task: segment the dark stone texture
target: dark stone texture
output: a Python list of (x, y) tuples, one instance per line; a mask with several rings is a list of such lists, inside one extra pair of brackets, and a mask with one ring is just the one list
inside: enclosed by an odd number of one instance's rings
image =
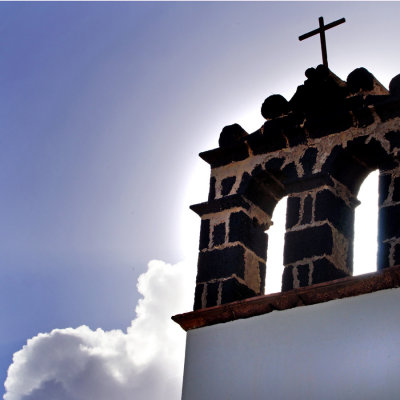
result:
[(286, 229), (289, 229), (296, 225), (299, 221), (300, 205), (300, 198), (298, 197), (289, 196), (287, 200), (286, 222)]
[(391, 244), (387, 242), (383, 243), (384, 242), (378, 242), (377, 261), (377, 269), (380, 270), (390, 267), (389, 259), (390, 253)]
[(400, 96), (400, 74), (398, 75), (397, 75), (390, 81), (389, 88), (390, 94), (394, 96)]
[(207, 248), (208, 248), (210, 235), (210, 220), (208, 219), (203, 219), (205, 220), (201, 220), (200, 234), (200, 238), (199, 249), (200, 250)]
[(225, 223), (221, 223), (219, 224), (214, 226), (213, 233), (213, 245), (216, 246), (221, 245), (225, 243), (225, 236), (226, 232)]
[(392, 199), (395, 203), (396, 202), (400, 201), (400, 179), (399, 177), (395, 177), (397, 178), (394, 178), (394, 186)]
[(220, 283), (219, 281), (215, 282), (209, 283), (207, 285), (206, 306), (208, 307), (212, 306), (217, 305), (218, 299), (218, 290)]
[(247, 142), (255, 155), (268, 153), (285, 148), (288, 144), (286, 139), (283, 133), (283, 127), (284, 121), (280, 119), (276, 120), (271, 120), (264, 123), (263, 129), (263, 133), (258, 132), (249, 136)]
[(256, 296), (255, 292), (246, 286), (240, 283), (234, 278), (222, 281), (222, 287), (221, 304), (224, 304), (239, 300)]
[(394, 254), (393, 252), (394, 262), (394, 266), (399, 265), (400, 265), (400, 244), (396, 244), (394, 248)]
[(312, 218), (313, 204), (313, 200), (311, 196), (309, 195), (305, 198), (304, 202), (303, 211), (303, 217), (301, 221), (301, 224), (307, 224), (311, 223)]
[(285, 182), (290, 182), (298, 179), (298, 175), (296, 167), (294, 162), (292, 162), (288, 164), (282, 169), (281, 181), (285, 184), (287, 183)]
[(372, 74), (368, 70), (364, 68), (357, 68), (348, 75), (347, 80), (347, 87), (351, 93), (356, 93), (360, 91), (369, 91), (373, 89), (374, 82), (374, 78)]
[(310, 138), (320, 138), (331, 134), (340, 132), (348, 129), (353, 126), (353, 120), (350, 113), (344, 109), (340, 110), (335, 110), (317, 111), (309, 112), (306, 116), (305, 128), (309, 133)]
[(205, 285), (203, 284), (197, 284), (195, 288), (195, 294), (194, 305), (193, 309), (195, 310), (203, 308), (202, 307), (202, 296)]
[(326, 224), (315, 227), (310, 227), (297, 231), (285, 232), (284, 259), (284, 264), (286, 265), (291, 264), (304, 259), (327, 254), (332, 254), (333, 241), (332, 232), (330, 226)]
[(228, 177), (222, 180), (221, 184), (222, 188), (222, 195), (225, 196), (229, 194), (233, 186), (236, 181), (236, 177), (234, 176), (232, 177)]
[(390, 131), (392, 132), (388, 132), (385, 136), (386, 139), (389, 140), (390, 144), (390, 151), (392, 151), (396, 148), (400, 149), (400, 131)]
[(190, 208), (200, 216), (202, 216), (206, 214), (218, 212), (224, 210), (230, 209), (236, 207), (241, 207), (247, 210), (251, 207), (249, 205), (245, 200), (243, 196), (239, 194), (235, 194), (220, 198), (215, 200), (197, 204), (189, 206)]
[(348, 238), (352, 238), (354, 229), (354, 211), (346, 205), (343, 199), (337, 196), (329, 190), (325, 189), (317, 193), (315, 203), (315, 212), (314, 210), (315, 221), (329, 221), (343, 234)]
[(199, 253), (198, 267), (197, 282), (207, 282), (214, 279), (226, 278), (234, 274), (244, 279), (244, 248), (238, 244), (237, 246), (225, 248), (223, 249), (204, 252)]
[(244, 172), (242, 176), (240, 184), (238, 189), (238, 193), (241, 194), (245, 193), (247, 190), (249, 183), (251, 179), (251, 175), (249, 173), (245, 172)]
[(244, 212), (241, 211), (230, 214), (229, 231), (229, 242), (234, 242), (238, 241), (244, 244), (247, 248), (251, 250), (260, 257), (264, 259), (266, 258), (267, 237), (262, 227), (256, 225)]
[(277, 94), (267, 97), (263, 103), (261, 108), (261, 112), (262, 116), (266, 119), (272, 119), (284, 115), (288, 113), (289, 109), (288, 101), (281, 95)]
[(383, 207), (379, 210), (378, 235), (379, 242), (388, 239), (395, 237), (400, 237), (400, 205), (395, 205), (393, 206)]
[(357, 127), (365, 127), (373, 123), (374, 119), (371, 110), (367, 106), (362, 95), (355, 95), (345, 100), (345, 109), (352, 112), (354, 118), (355, 118)]
[(299, 265), (295, 268), (297, 268), (297, 274), (299, 282), (300, 287), (308, 286), (309, 284), (309, 277), (310, 269), (308, 264), (304, 265)]
[(284, 188), (277, 183), (276, 178), (267, 172), (265, 170), (261, 176), (253, 177), (250, 181), (245, 194), (246, 198), (255, 204), (262, 209), (266, 213), (271, 216), (274, 209), (279, 198), (283, 197), (284, 193)]
[(275, 175), (277, 175), (280, 173), (282, 165), (283, 165), (284, 161), (284, 159), (280, 158), (273, 158), (271, 159), (265, 163), (265, 170)]
[(312, 169), (314, 166), (318, 152), (319, 151), (315, 148), (311, 147), (306, 150), (306, 151), (300, 161), (303, 167), (303, 169), (306, 175), (308, 175), (312, 174)]
[(359, 137), (348, 143), (347, 148), (343, 149), (338, 146), (334, 148), (323, 167), (323, 172), (330, 171), (331, 176), (343, 184), (356, 196), (362, 183), (368, 174), (377, 168), (380, 162), (386, 163), (386, 155), (380, 144), (376, 141), (372, 140), (367, 144), (365, 143), (366, 137)]
[(233, 145), (242, 138), (248, 135), (248, 134), (240, 125), (235, 123), (235, 124), (227, 126), (225, 126), (220, 134), (219, 141), (219, 146), (222, 147), (229, 147)]
[(259, 262), (259, 266), (260, 282), (260, 294), (264, 294), (265, 290), (266, 269), (266, 263)]
[(321, 186), (326, 185), (333, 186), (333, 182), (330, 176), (325, 172), (323, 173), (318, 173), (311, 176), (307, 176), (297, 179), (293, 179), (284, 181), (286, 193), (290, 194), (291, 193), (297, 193), (312, 190)]
[(282, 277), (282, 292), (292, 290), (293, 288), (294, 279), (293, 274), (293, 266), (288, 266), (284, 268), (284, 269)]
[(400, 116), (400, 99), (398, 98), (392, 100), (388, 97), (387, 101), (383, 102), (380, 103), (375, 105), (375, 109), (377, 113), (383, 122), (393, 118), (398, 117)]
[(218, 148), (200, 153), (199, 156), (205, 161), (210, 164), (211, 168), (215, 168), (229, 164), (235, 161), (240, 161), (246, 159), (249, 155), (248, 149), (246, 143), (240, 141), (231, 147)]
[(299, 126), (295, 126), (293, 127), (289, 127), (285, 132), (286, 137), (287, 137), (289, 142), (289, 146), (292, 147), (307, 143), (307, 136), (305, 131), (304, 128), (298, 127)]
[(210, 180), (210, 185), (208, 198), (209, 202), (210, 200), (214, 200), (216, 195), (215, 189), (216, 181), (215, 177), (211, 177)]
[(388, 195), (392, 177), (388, 174), (381, 174), (379, 177), (379, 204), (383, 204), (386, 199), (387, 199)]
[(314, 268), (312, 275), (312, 283), (315, 284), (329, 281), (342, 278), (350, 275), (341, 270), (336, 268), (327, 258), (323, 258), (313, 262)]

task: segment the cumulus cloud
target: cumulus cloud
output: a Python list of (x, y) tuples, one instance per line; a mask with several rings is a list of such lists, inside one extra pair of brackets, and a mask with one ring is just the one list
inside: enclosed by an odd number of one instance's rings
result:
[(171, 315), (190, 310), (192, 305), (195, 268), (187, 262), (170, 265), (160, 261), (154, 260), (149, 263), (147, 272), (140, 276), (138, 282), (138, 291), (143, 295), (136, 308), (136, 317), (126, 332), (119, 330), (105, 331), (98, 329), (94, 331), (86, 326), (75, 328), (55, 329), (49, 333), (41, 333), (29, 340), (25, 346), (14, 355), (5, 384), (6, 390), (3, 400), (109, 400), (113, 398), (119, 400), (180, 399), (183, 370), (185, 332), (170, 319)]

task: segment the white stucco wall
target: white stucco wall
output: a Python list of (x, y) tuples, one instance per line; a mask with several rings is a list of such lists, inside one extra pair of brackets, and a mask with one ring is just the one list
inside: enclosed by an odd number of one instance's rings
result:
[(260, 399), (355, 400), (400, 399), (400, 289), (390, 289), (365, 295), (282, 311), (277, 311), (261, 316), (192, 330), (188, 332), (187, 338), (183, 393), (183, 400), (246, 399), (255, 400)]

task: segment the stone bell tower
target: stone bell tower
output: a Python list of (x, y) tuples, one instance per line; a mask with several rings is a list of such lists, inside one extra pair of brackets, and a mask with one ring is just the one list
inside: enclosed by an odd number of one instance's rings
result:
[(350, 276), (352, 271), (354, 224), (354, 209), (358, 205), (357, 194), (362, 181), (373, 170), (380, 169), (379, 260), (379, 270), (400, 263), (400, 234), (397, 221), (400, 210), (400, 165), (397, 155), (399, 148), (399, 77), (393, 78), (389, 92), (367, 70), (360, 68), (352, 72), (345, 83), (324, 66), (306, 70), (306, 79), (289, 102), (280, 95), (271, 95), (262, 105), (261, 111), (267, 122), (256, 132), (249, 134), (236, 124), (225, 127), (220, 134), (219, 148), (201, 153), (201, 157), (211, 165), (209, 200), (191, 207), (201, 218), (200, 248), (194, 309), (208, 307), (263, 294), (264, 290), (267, 253), (267, 237), (273, 209), (281, 197), (288, 196), (282, 287), (283, 291)]
[[(400, 266), (400, 74), (393, 78), (387, 91), (365, 68), (355, 69), (344, 82), (324, 65), (305, 71), (306, 79), (289, 101), (279, 95), (269, 96), (262, 105), (261, 111), (266, 120), (261, 128), (250, 134), (237, 124), (226, 126), (220, 134), (219, 147), (199, 154), (212, 167), (208, 201), (191, 207), (201, 218), (201, 227), (194, 311), (172, 318), (188, 331), (182, 399), (265, 399), (267, 394), (269, 399), (395, 399), (400, 391)], [(379, 169), (378, 257), (376, 273), (352, 277), (354, 212), (361, 183), (370, 172)], [(268, 264), (268, 230), (274, 208), (282, 196), (288, 196), (282, 284), (282, 293), (263, 295)]]

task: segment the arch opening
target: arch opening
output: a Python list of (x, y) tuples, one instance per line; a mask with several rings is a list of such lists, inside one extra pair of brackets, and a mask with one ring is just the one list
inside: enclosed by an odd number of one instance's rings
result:
[(267, 230), (268, 238), (267, 260), (266, 265), (265, 294), (281, 292), (283, 268), (284, 270), (283, 261), (283, 255), (285, 232), (287, 201), (287, 196), (285, 196), (276, 204), (272, 217), (273, 225)]
[(379, 170), (375, 170), (366, 177), (361, 185), (358, 195), (361, 204), (355, 209), (354, 237), (353, 276), (376, 271), (377, 269), (378, 230), (378, 194)]

